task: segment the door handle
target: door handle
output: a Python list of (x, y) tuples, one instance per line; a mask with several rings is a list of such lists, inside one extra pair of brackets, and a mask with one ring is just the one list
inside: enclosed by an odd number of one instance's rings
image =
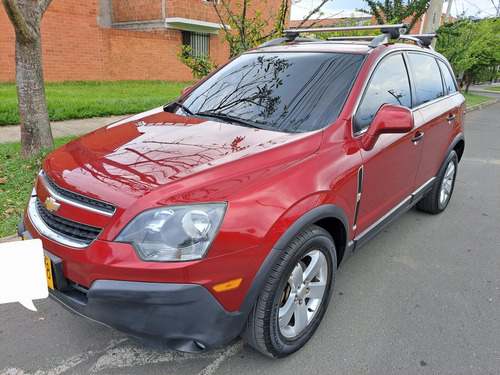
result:
[(414, 142), (414, 144), (418, 143), (419, 141), (423, 139), (424, 135), (424, 133), (422, 132), (417, 132), (414, 138), (412, 138), (412, 142)]
[(455, 119), (456, 115), (454, 114), (450, 115), (447, 119), (447, 121), (451, 122), (452, 121)]

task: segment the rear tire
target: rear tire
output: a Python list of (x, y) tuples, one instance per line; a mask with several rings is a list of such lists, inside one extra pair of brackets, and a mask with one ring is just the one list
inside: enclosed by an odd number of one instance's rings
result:
[(242, 336), (248, 344), (264, 354), (273, 357), (284, 357), (300, 349), (311, 337), (319, 325), (326, 311), (332, 292), (336, 273), (337, 263), (334, 241), (328, 232), (317, 226), (312, 226), (299, 234), (282, 254), (273, 269), (250, 314), (243, 331)]
[(452, 150), (438, 172), (436, 179), (431, 190), (425, 194), (423, 198), (417, 203), (417, 208), (422, 211), (437, 214), (443, 212), (446, 208), (451, 198), (453, 192), (458, 165), (458, 157), (455, 151)]

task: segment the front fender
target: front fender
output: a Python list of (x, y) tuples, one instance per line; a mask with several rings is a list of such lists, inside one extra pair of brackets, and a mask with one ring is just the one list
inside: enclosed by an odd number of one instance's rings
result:
[[(326, 219), (337, 219), (342, 223), (345, 236), (345, 240), (349, 238), (349, 224), (348, 217), (344, 210), (340, 206), (333, 204), (325, 204), (316, 207), (306, 212), (299, 217), (292, 223), (288, 227), (275, 243), (259, 270), (251, 284), (240, 308), (240, 312), (247, 317), (254, 305), (272, 270), (282, 253), (293, 240), (298, 235), (305, 229), (317, 222)], [(288, 224), (289, 217), (294, 215), (284, 215), (273, 227), (268, 236), (266, 236), (266, 241), (270, 241), (273, 237), (273, 233), (284, 226)], [(316, 202), (318, 197), (315, 197)]]
[(349, 230), (350, 226), (347, 213), (346, 212), (354, 213), (354, 208), (343, 199), (337, 196), (335, 200), (330, 194), (326, 192), (307, 197), (296, 204), (284, 213), (274, 224), (268, 232), (262, 244), (279, 250), (284, 250), (287, 246), (298, 234), (311, 225), (323, 219), (336, 219), (340, 221), (345, 229), (345, 238), (349, 240)]

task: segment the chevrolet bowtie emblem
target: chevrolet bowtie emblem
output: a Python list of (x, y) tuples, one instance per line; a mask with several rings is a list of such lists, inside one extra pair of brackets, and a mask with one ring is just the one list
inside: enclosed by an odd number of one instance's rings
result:
[(60, 205), (53, 197), (49, 197), (45, 200), (44, 204), (48, 211), (49, 210), (51, 212), (57, 211), (59, 209)]

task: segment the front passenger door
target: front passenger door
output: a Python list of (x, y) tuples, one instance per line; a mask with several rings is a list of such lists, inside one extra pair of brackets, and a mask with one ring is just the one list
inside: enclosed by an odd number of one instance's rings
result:
[[(362, 182), (356, 221), (353, 229), (357, 237), (410, 196), (414, 188), (414, 181), (422, 148), (419, 136), (419, 127), (423, 122), (418, 112), (413, 112), (415, 126), (413, 130), (405, 134), (382, 134), (378, 139), (373, 149), (368, 151), (361, 148), (361, 155), (363, 159)], [(405, 60), (402, 53), (396, 53), (384, 58), (377, 66), (369, 82), (354, 118), (354, 132), (358, 139), (366, 132), (379, 108), (384, 104), (394, 104), (411, 108), (411, 93), (408, 73)]]

